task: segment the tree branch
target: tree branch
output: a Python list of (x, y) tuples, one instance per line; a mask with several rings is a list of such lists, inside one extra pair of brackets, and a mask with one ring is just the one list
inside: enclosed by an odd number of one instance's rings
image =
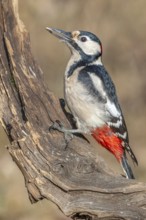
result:
[(63, 134), (56, 131), (49, 132), (48, 128), (51, 126), (53, 121), (59, 120), (67, 127), (71, 126), (60, 105), (59, 101), (48, 89), (44, 83), (41, 70), (35, 61), (31, 53), (29, 35), (19, 17), (17, 7), (17, 0), (1, 0), (0, 3), (0, 94), (0, 121), (8, 136), (10, 141), (8, 148), (9, 152), (21, 171), (24, 177), (30, 200), (32, 203), (40, 200), (44, 198), (51, 200), (59, 207), (66, 216), (70, 216), (74, 219), (132, 219), (146, 219), (146, 184), (126, 179), (111, 172), (103, 160), (96, 154), (94, 149), (85, 139), (76, 136), (66, 145)]

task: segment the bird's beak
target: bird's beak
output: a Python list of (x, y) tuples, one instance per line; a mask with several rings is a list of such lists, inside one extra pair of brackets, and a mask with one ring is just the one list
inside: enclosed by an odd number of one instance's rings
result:
[(47, 32), (48, 31), (55, 36), (63, 41), (67, 43), (70, 43), (72, 40), (71, 32), (66, 32), (62, 30), (53, 28), (46, 27)]

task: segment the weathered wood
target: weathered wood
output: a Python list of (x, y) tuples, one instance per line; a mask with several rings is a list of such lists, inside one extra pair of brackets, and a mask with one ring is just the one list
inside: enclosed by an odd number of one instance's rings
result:
[(128, 180), (111, 172), (103, 160), (96, 154), (94, 149), (85, 139), (76, 136), (66, 145), (63, 134), (56, 131), (49, 132), (48, 127), (56, 120), (60, 120), (67, 127), (71, 126), (63, 112), (59, 101), (48, 89), (44, 83), (41, 70), (35, 61), (31, 53), (29, 35), (22, 22), (20, 21), (17, 9), (17, 0), (1, 0), (0, 3), (0, 98), (0, 120), (9, 138), (10, 142), (8, 149), (13, 159), (20, 169), (24, 177), (29, 196), (32, 203), (40, 200), (44, 198), (51, 200), (62, 210), (66, 216), (70, 216), (74, 219), (135, 219), (146, 219), (146, 184)]

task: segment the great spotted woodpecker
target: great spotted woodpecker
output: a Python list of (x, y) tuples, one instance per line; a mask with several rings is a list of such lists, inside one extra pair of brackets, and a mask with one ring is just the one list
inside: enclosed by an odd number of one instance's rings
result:
[(137, 160), (134, 154), (129, 145), (128, 133), (125, 122), (117, 97), (115, 87), (112, 80), (103, 65), (101, 60), (102, 54), (102, 45), (98, 37), (93, 34), (89, 32), (84, 31), (80, 31), (66, 32), (62, 30), (53, 28), (46, 28), (49, 32), (57, 37), (67, 44), (71, 52), (71, 57), (68, 63), (65, 73), (65, 100), (68, 106), (76, 121), (77, 129), (68, 130), (62, 127), (58, 128), (61, 132), (80, 133), (90, 133), (96, 140), (99, 143), (105, 148), (113, 154), (120, 163), (125, 173), (127, 178), (134, 179), (133, 173), (127, 161), (126, 152), (128, 152), (132, 159), (134, 163), (138, 164)]

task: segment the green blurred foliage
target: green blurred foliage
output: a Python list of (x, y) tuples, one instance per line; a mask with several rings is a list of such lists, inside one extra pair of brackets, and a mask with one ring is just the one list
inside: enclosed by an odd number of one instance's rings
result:
[[(26, 27), (30, 33), (31, 43), (34, 56), (44, 72), (44, 78), (47, 82), (49, 88), (59, 97), (63, 97), (63, 78), (64, 70), (70, 55), (67, 48), (45, 30), (46, 26), (54, 27), (66, 30), (86, 30), (95, 33), (101, 40), (103, 44), (103, 61), (112, 78), (116, 85), (119, 98), (125, 117), (129, 133), (131, 145), (139, 161), (139, 168), (132, 167), (138, 180), (146, 181), (146, 164), (145, 160), (146, 150), (145, 144), (146, 140), (146, 130), (145, 126), (146, 120), (146, 40), (146, 15), (145, 11), (146, 5), (146, 0), (135, 1), (131, 0), (124, 1), (116, 0), (85, 0), (34, 0), (19, 0), (20, 17), (24, 22)], [(5, 147), (8, 143), (7, 137), (1, 127), (0, 132), (1, 137), (0, 150), (0, 220), (37, 220), (41, 219), (44, 220), (48, 219), (50, 220), (65, 219), (57, 207), (50, 202), (46, 201), (42, 201), (35, 205), (30, 204), (25, 187), (23, 178), (19, 170), (14, 163), (8, 153)], [(107, 161), (111, 167), (121, 172), (120, 167), (115, 158), (103, 149), (98, 147), (97, 152), (101, 154)]]

